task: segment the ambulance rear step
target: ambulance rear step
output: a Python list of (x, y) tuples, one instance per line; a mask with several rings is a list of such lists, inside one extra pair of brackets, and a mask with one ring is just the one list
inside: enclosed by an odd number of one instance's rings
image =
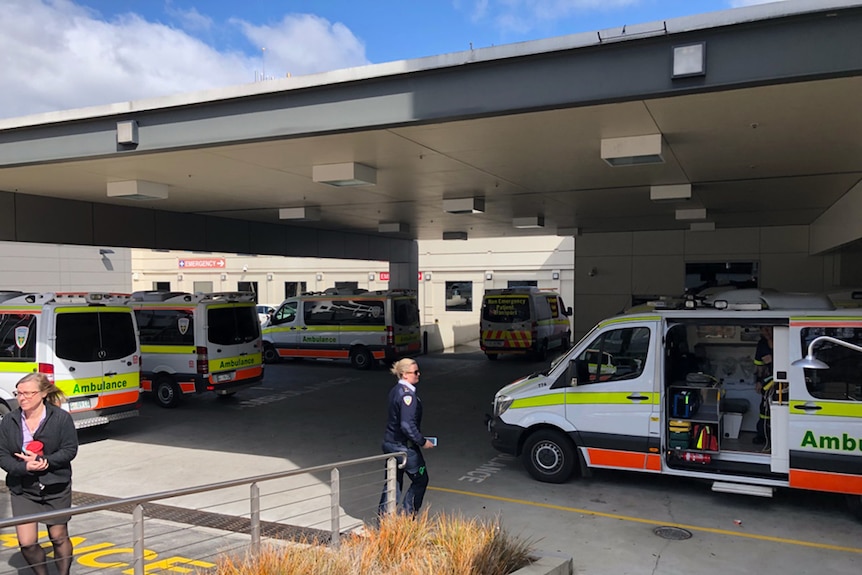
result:
[(774, 489), (768, 486), (754, 485), (715, 481), (712, 486), (712, 491), (748, 495), (771, 498), (773, 495)]

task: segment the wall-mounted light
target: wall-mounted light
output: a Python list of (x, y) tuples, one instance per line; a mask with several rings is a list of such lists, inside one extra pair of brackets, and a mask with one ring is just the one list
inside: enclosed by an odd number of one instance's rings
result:
[(692, 222), (690, 226), (689, 230), (693, 232), (706, 232), (715, 231), (715, 222)]
[(690, 209), (677, 209), (675, 212), (675, 219), (679, 221), (680, 220), (702, 220), (707, 218), (707, 212), (705, 208), (692, 208)]
[(116, 123), (117, 141), (118, 144), (127, 145), (136, 145), (139, 143), (138, 138), (138, 122), (135, 120), (127, 120), (125, 121), (120, 121)]
[(517, 217), (513, 218), (512, 223), (513, 227), (520, 229), (529, 229), (544, 228), (544, 216), (529, 216), (527, 217)]
[(556, 272), (552, 272), (552, 280), (559, 280), (560, 278), (560, 273), (555, 271)]
[(370, 281), (374, 281), (376, 276), (375, 273), (371, 272), (368, 275), (368, 280)]
[(180, 281), (184, 280), (183, 279), (183, 275), (182, 274), (178, 274), (177, 276), (177, 280)]
[(376, 185), (376, 170), (372, 167), (357, 163), (348, 162), (336, 164), (318, 165), (313, 166), (312, 174), (314, 182), (326, 184), (337, 187), (350, 187)]
[(691, 184), (676, 184), (674, 185), (656, 185), (650, 187), (650, 199), (657, 202), (687, 200), (691, 198), (692, 190)]
[(279, 219), (283, 220), (306, 221), (319, 221), (321, 218), (321, 211), (319, 206), (307, 206), (303, 207), (283, 208), (279, 209)]
[(705, 42), (691, 44), (673, 47), (673, 69), (672, 78), (678, 78), (705, 75)]
[(135, 271), (132, 275), (132, 277), (133, 281), (137, 281), (139, 278), (139, 274), (136, 272)]
[(444, 231), (442, 235), (442, 240), (467, 240), (468, 236), (467, 232), (459, 231), (450, 231), (448, 232)]
[(454, 214), (484, 213), (485, 209), (485, 202), (484, 198), (471, 198), (443, 199), (443, 211)]
[(378, 233), (405, 233), (409, 231), (409, 227), (406, 223), (398, 222), (379, 222), (378, 227)]
[(663, 163), (663, 138), (661, 134), (601, 139), (601, 158), (612, 167), (652, 164)]
[(107, 182), (107, 197), (130, 200), (143, 201), (164, 199), (168, 199), (168, 185), (147, 181), (135, 180)]
[(268, 273), (267, 276), (267, 281), (272, 281), (273, 279), (273, 275), (272, 273)]
[(227, 280), (227, 274), (221, 274), (220, 279), (223, 281)]
[(430, 281), (432, 278), (432, 273), (430, 272), (424, 272), (424, 280), (426, 281)]
[(489, 281), (491, 281), (493, 278), (493, 273), (489, 271), (485, 273), (485, 279)]
[(317, 274), (316, 275), (316, 281), (322, 281), (323, 279), (323, 274), (319, 273)]

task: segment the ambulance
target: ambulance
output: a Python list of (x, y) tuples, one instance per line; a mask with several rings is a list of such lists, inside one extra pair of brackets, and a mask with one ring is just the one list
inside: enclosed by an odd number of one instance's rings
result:
[(355, 369), (368, 370), (380, 361), (390, 362), (399, 357), (416, 354), (421, 351), (419, 310), (415, 291), (402, 289), (373, 291), (331, 288), (323, 292), (310, 292), (285, 300), (272, 315), (263, 330), (264, 356), (267, 363), (289, 358), (298, 359), (303, 358), (349, 360)]
[[(530, 476), (540, 481), (563, 483), (576, 472), (587, 476), (594, 467), (696, 478), (712, 482), (712, 490), (769, 497), (780, 487), (846, 494), (852, 509), (862, 517), (862, 314), (859, 309), (836, 309), (828, 297), (747, 289), (726, 291), (701, 300), (692, 298), (660, 302), (649, 310), (623, 314), (602, 321), (575, 346), (543, 372), (524, 377), (496, 392), (488, 422), (492, 444), (497, 450), (520, 457)], [(768, 432), (765, 444), (754, 441), (764, 395), (755, 386), (754, 358), (763, 327), (773, 331), (773, 373), (760, 375), (773, 381), (764, 403)]]
[(486, 290), (483, 297), (480, 322), (480, 346), (489, 360), (496, 360), (500, 354), (529, 354), (539, 359), (544, 359), (548, 350), (556, 348), (567, 349), (571, 341), (571, 326), (569, 318), (572, 314), (572, 309), (564, 306), (561, 296), (557, 292), (531, 287), (514, 287), (514, 288)]
[(62, 407), (71, 413), (76, 429), (97, 426), (138, 415), (140, 395), (140, 348), (134, 314), (128, 304), (128, 297), (105, 293), (30, 293), (7, 291), (0, 293), (0, 418), (18, 405), (14, 395), (16, 382), (29, 373), (42, 372), (68, 397)]
[(142, 378), (142, 390), (150, 393), (160, 407), (172, 408), (178, 405), (186, 395), (212, 392), (221, 397), (231, 396), (239, 390), (259, 384), (264, 377), (260, 323), (253, 294), (244, 292), (198, 293), (149, 291), (133, 293), (131, 302), (138, 323), (143, 357)]

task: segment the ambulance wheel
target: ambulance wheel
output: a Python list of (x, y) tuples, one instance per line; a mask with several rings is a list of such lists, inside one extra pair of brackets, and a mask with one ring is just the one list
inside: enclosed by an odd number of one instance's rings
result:
[(268, 343), (264, 343), (263, 359), (265, 363), (270, 364), (276, 363), (281, 359), (274, 345)]
[(367, 348), (359, 346), (353, 349), (350, 355), (350, 360), (353, 367), (360, 370), (367, 370), (371, 369), (375, 362), (371, 353)]
[(160, 407), (167, 408), (173, 408), (180, 404), (182, 397), (182, 393), (178, 385), (174, 382), (172, 378), (168, 376), (160, 376), (153, 382), (153, 395), (156, 402)]
[(486, 353), (486, 356), (489, 360), (494, 361), (498, 359), (498, 354), (490, 353)]
[(857, 519), (862, 520), (862, 496), (858, 495), (847, 495), (847, 502), (851, 512), (855, 515)]
[(522, 454), (523, 462), (530, 475), (537, 480), (550, 483), (563, 483), (570, 478), (575, 468), (576, 460), (576, 454), (574, 446), (567, 436), (555, 430), (543, 429), (535, 432), (527, 438)]

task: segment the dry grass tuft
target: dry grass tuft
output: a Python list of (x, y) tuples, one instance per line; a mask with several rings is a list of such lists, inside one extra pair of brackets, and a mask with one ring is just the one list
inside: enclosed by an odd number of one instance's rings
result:
[(499, 519), (489, 521), (444, 514), (433, 517), (424, 512), (415, 518), (398, 515), (384, 517), (377, 528), (368, 528), (363, 536), (353, 535), (343, 538), (338, 551), (317, 543), (305, 544), (272, 545), (264, 548), (259, 558), (229, 556), (221, 558), (218, 562), (216, 575), (428, 575), (507, 575), (531, 562), (532, 543), (509, 535), (502, 529)]

